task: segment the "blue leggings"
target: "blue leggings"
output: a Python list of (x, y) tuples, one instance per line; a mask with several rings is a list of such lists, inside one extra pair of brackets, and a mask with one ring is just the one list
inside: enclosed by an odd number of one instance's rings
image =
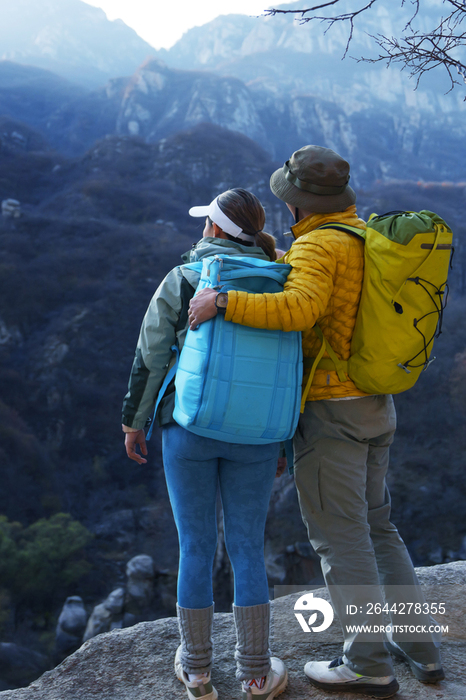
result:
[(180, 553), (178, 584), (178, 604), (185, 608), (197, 609), (211, 606), (213, 601), (212, 572), (217, 540), (216, 499), (219, 485), (223, 508), (226, 548), (233, 568), (235, 584), (234, 603), (239, 606), (250, 606), (266, 603), (270, 600), (264, 558), (264, 531), (269, 501), (276, 471), (279, 447), (277, 443), (262, 445), (232, 444), (198, 436), (175, 424), (170, 424), (163, 427), (163, 457), (169, 496), (179, 537)]

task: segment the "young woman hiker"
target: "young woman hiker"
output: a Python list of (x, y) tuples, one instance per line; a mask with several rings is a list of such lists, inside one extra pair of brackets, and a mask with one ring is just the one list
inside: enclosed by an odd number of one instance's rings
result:
[[(237, 665), (236, 678), (242, 683), (242, 700), (273, 699), (286, 688), (287, 674), (283, 661), (271, 656), (269, 645), (270, 608), (268, 584), (264, 559), (264, 529), (273, 480), (285, 469), (279, 458), (279, 443), (260, 445), (234, 444), (199, 436), (186, 430), (173, 421), (174, 386), (171, 382), (156, 414), (162, 430), (163, 459), (169, 496), (179, 536), (180, 550), (177, 611), (181, 640), (175, 659), (176, 676), (185, 684), (189, 699), (217, 700), (218, 694), (211, 682), (213, 603), (212, 572), (217, 540), (216, 499), (219, 486), (223, 505), (225, 541), (234, 574), (234, 602), (233, 609), (237, 640), (235, 655)], [(143, 321), (123, 410), (123, 426), (127, 456), (139, 463), (146, 463), (147, 450), (143, 428), (152, 410), (172, 356), (171, 347), (176, 341), (181, 349), (189, 323), (188, 307), (198, 283), (199, 273), (178, 266), (170, 272), (156, 291)], [(265, 223), (265, 212), (258, 199), (244, 189), (232, 189), (221, 194), (207, 207), (195, 207), (189, 211), (193, 217), (206, 217), (203, 237), (183, 259), (188, 263), (216, 254), (276, 259), (275, 240), (262, 231)]]

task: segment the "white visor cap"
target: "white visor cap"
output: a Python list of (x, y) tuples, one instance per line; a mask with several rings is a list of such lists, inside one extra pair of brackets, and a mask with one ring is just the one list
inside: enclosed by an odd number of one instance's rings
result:
[(218, 202), (218, 196), (207, 206), (198, 206), (190, 208), (188, 214), (193, 217), (208, 217), (222, 229), (226, 233), (236, 238), (250, 242), (254, 241), (255, 235), (244, 232), (240, 227), (230, 220), (220, 208)]

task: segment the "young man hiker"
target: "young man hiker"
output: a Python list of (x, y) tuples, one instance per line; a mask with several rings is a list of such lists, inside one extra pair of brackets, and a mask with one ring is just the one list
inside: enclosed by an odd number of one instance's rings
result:
[[(348, 360), (361, 292), (364, 268), (364, 242), (358, 237), (332, 227), (344, 224), (363, 229), (366, 223), (356, 215), (356, 194), (349, 185), (349, 164), (331, 149), (308, 145), (295, 152), (283, 167), (274, 172), (269, 183), (274, 194), (287, 204), (297, 223), (292, 228), (295, 241), (283, 260), (293, 266), (282, 293), (253, 295), (235, 291), (220, 293), (205, 289), (190, 302), (191, 329), (216, 314), (218, 307), (225, 307), (225, 320), (260, 328), (302, 331), (303, 352), (305, 360), (303, 410), (294, 440), (294, 472), (302, 516), (313, 548), (321, 557), (322, 569), (334, 609), (340, 619), (344, 637), (343, 655), (331, 661), (308, 661), (304, 671), (314, 686), (334, 691), (356, 692), (382, 698), (391, 697), (398, 689), (389, 652), (407, 661), (414, 674), (421, 682), (436, 682), (444, 677), (439, 654), (440, 635), (426, 631), (413, 636), (405, 631), (411, 624), (420, 630), (436, 623), (430, 616), (406, 548), (395, 526), (390, 521), (390, 499), (385, 479), (396, 423), (394, 403), (390, 395), (366, 395), (347, 377), (341, 382), (333, 369), (317, 369), (313, 377), (310, 370), (322, 344), (314, 328), (316, 323), (340, 360)], [(350, 631), (356, 625), (384, 626), (383, 605), (388, 606), (394, 631), (384, 638), (383, 633)]]

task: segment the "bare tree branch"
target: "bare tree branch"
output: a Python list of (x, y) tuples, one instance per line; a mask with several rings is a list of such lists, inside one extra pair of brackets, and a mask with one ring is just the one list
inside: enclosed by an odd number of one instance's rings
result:
[(289, 13), (301, 14), (300, 24), (304, 24), (314, 19), (329, 23), (325, 31), (326, 33), (336, 22), (345, 21), (349, 22), (349, 27), (348, 38), (343, 56), (345, 59), (354, 33), (354, 21), (357, 16), (363, 12), (371, 8), (378, 0), (371, 0), (363, 7), (356, 11), (344, 13), (335, 17), (321, 16), (317, 15), (306, 17), (303, 15), (338, 4), (341, 0), (331, 0), (331, 1), (303, 10), (286, 10), (272, 9), (267, 11), (266, 14), (273, 16), (277, 14), (291, 14)]
[[(420, 9), (420, 0), (410, 0), (411, 4), (415, 7), (413, 15), (412, 15), (405, 26), (404, 31), (406, 31), (406, 29), (412, 25), (412, 23), (416, 17), (419, 13)], [(402, 7), (406, 5), (406, 0), (402, 0), (401, 5)]]
[[(412, 15), (403, 29), (401, 37), (387, 37), (381, 34), (370, 35), (381, 51), (376, 59), (363, 57), (358, 60), (373, 63), (384, 61), (389, 65), (393, 63), (401, 63), (401, 69), (408, 69), (411, 77), (416, 77), (416, 89), (423, 75), (440, 66), (446, 70), (451, 84), (450, 90), (466, 81), (466, 60), (457, 50), (466, 48), (466, 31), (461, 31), (462, 22), (466, 19), (466, 0), (442, 0), (449, 14), (442, 16), (436, 27), (425, 32), (416, 31), (413, 24), (421, 12), (421, 0), (400, 0), (401, 7), (412, 5)], [(342, 0), (330, 0), (308, 8), (291, 10), (271, 9), (266, 12), (266, 15), (295, 14), (300, 24), (315, 20), (328, 24), (325, 33), (336, 24), (343, 22), (348, 23), (348, 37), (343, 57), (347, 55), (354, 33), (354, 23), (358, 16), (372, 8), (380, 0), (368, 0), (359, 10), (347, 11), (335, 15), (329, 14)], [(391, 5), (394, 0), (385, 0), (386, 4)], [(325, 11), (326, 15), (319, 12)]]
[[(288, 10), (278, 9), (270, 9), (266, 11), (266, 15), (287, 14), (302, 14), (302, 15), (332, 6), (336, 5), (342, 0), (329, 0), (329, 1), (313, 7), (301, 10), (301, 9)], [(370, 8), (378, 0), (373, 0), (365, 7), (358, 11), (354, 12), (345, 13), (345, 15), (351, 16), (358, 14), (366, 9)], [(305, 20), (310, 21), (314, 17), (310, 17)], [(344, 15), (340, 15), (343, 17)]]

